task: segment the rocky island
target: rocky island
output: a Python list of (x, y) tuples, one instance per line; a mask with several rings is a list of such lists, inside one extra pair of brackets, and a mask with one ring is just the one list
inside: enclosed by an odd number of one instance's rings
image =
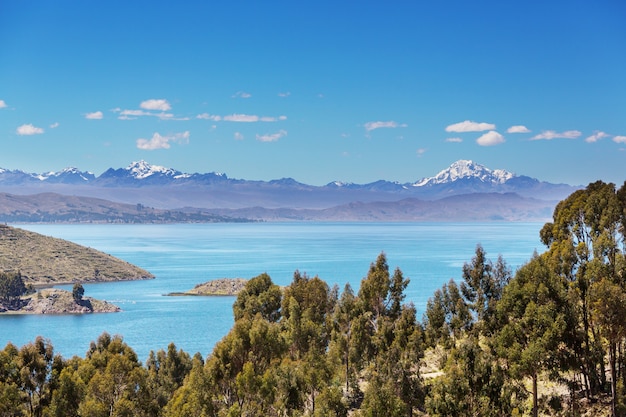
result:
[(236, 296), (244, 287), (249, 280), (242, 278), (223, 278), (221, 279), (212, 280), (201, 284), (196, 285), (193, 289), (185, 292), (177, 292), (166, 294), (169, 296)]

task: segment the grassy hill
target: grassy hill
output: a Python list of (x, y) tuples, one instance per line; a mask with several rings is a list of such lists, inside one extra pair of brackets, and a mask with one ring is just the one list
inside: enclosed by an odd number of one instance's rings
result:
[(129, 263), (102, 252), (67, 241), (4, 225), (0, 225), (0, 271), (20, 271), (26, 284), (39, 286), (79, 282), (101, 282), (126, 280), (149, 279), (154, 277), (151, 273)]

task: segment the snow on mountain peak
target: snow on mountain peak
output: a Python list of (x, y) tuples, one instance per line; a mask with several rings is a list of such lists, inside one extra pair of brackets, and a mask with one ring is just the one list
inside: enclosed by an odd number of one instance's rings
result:
[(153, 175), (158, 174), (175, 177), (181, 174), (181, 173), (175, 170), (161, 166), (156, 165), (152, 165), (143, 160), (139, 160), (131, 163), (126, 169), (134, 178), (139, 179), (144, 179)]
[(437, 184), (451, 183), (463, 179), (476, 178), (485, 183), (502, 184), (515, 176), (514, 174), (502, 169), (492, 170), (480, 164), (475, 163), (470, 160), (459, 160), (450, 165), (448, 168), (441, 171), (434, 177), (427, 177), (415, 183), (414, 186), (418, 187)]

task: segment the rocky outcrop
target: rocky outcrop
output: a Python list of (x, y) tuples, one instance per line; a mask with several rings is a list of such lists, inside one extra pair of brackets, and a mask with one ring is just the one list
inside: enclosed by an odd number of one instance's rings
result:
[(21, 307), (16, 310), (5, 310), (4, 314), (75, 314), (94, 313), (117, 312), (122, 311), (119, 307), (106, 301), (99, 300), (89, 297), (85, 297), (81, 300), (77, 302), (74, 298), (71, 292), (58, 289), (43, 289), (25, 298), (23, 298)]
[(204, 296), (236, 296), (245, 286), (248, 280), (243, 278), (224, 278), (213, 280), (197, 285), (192, 289), (186, 292), (173, 293), (167, 294), (172, 296), (177, 295)]

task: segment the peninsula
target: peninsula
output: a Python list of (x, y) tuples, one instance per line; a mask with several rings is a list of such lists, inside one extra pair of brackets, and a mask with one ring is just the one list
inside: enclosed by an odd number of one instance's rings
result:
[(0, 271), (19, 271), (26, 285), (31, 285), (35, 287), (43, 287), (64, 284), (150, 279), (155, 278), (150, 272), (100, 251), (61, 239), (46, 236), (25, 230), (4, 225), (0, 225)]
[(77, 314), (99, 312), (113, 312), (120, 311), (119, 307), (107, 302), (88, 297), (76, 296), (71, 292), (59, 289), (47, 288), (55, 285), (147, 279), (155, 278), (150, 272), (105, 253), (61, 239), (50, 237), (5, 225), (0, 225), (0, 276), (6, 281), (0, 302), (0, 313), (11, 314)]

